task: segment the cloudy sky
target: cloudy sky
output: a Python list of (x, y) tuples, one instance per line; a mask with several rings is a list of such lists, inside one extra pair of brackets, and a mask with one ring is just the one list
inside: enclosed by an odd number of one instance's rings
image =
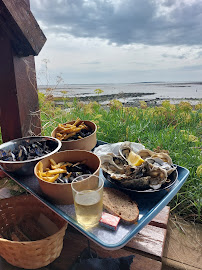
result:
[[(38, 84), (55, 83), (58, 76), (62, 77), (65, 84), (78, 83), (124, 83), (156, 81), (202, 81), (202, 0), (50, 0), (31, 0), (31, 9), (40, 26), (47, 38), (47, 41), (40, 53), (35, 59), (37, 71)], [(48, 67), (48, 78), (46, 70), (46, 62)]]

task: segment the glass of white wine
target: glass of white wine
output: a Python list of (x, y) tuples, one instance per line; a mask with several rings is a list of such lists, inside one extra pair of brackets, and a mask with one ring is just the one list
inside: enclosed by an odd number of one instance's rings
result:
[(103, 208), (103, 191), (104, 181), (102, 178), (92, 174), (86, 174), (77, 177), (73, 180), (71, 184), (74, 201), (76, 216), (78, 222), (85, 227), (92, 227), (98, 224), (102, 214)]

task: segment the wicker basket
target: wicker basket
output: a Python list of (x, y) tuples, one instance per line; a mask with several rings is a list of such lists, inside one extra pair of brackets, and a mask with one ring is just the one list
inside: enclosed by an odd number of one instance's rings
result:
[(64, 220), (57, 215), (51, 210), (31, 195), (21, 195), (16, 197), (12, 197), (7, 199), (0, 200), (0, 235), (7, 231), (8, 227), (18, 224), (21, 219), (27, 214), (31, 215), (36, 218), (42, 213), (52, 221), (60, 229), (56, 233), (41, 240), (24, 242), (11, 241), (4, 239), (0, 239), (0, 255), (9, 263), (15, 266), (27, 269), (36, 269), (47, 265), (54, 261), (60, 255), (63, 245), (63, 240), (67, 224)]

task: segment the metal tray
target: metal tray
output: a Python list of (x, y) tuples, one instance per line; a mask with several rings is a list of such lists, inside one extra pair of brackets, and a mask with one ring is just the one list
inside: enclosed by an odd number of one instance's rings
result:
[[(190, 172), (185, 168), (177, 166), (178, 178), (174, 185), (168, 189), (153, 193), (139, 193), (127, 191), (123, 191), (130, 196), (132, 200), (136, 201), (138, 205), (140, 213), (139, 218), (137, 224), (127, 225), (119, 223), (117, 231), (111, 231), (110, 229), (103, 227), (99, 225), (89, 230), (87, 230), (76, 221), (75, 214), (74, 205), (56, 205), (47, 200), (44, 196), (41, 190), (37, 179), (34, 175), (28, 176), (18, 176), (8, 172), (4, 171), (5, 173), (20, 185), (37, 198), (43, 203), (54, 211), (73, 226), (87, 237), (105, 249), (114, 250), (122, 248), (125, 245), (146, 225), (167, 205), (180, 189), (185, 182)], [(115, 186), (105, 179), (105, 186), (113, 187)], [(104, 143), (98, 141), (98, 145)], [(100, 174), (104, 177), (101, 170)]]

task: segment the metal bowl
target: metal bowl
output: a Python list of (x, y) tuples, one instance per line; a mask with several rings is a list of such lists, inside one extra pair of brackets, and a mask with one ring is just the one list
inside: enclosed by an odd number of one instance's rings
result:
[(46, 157), (47, 157), (57, 152), (58, 152), (61, 147), (61, 142), (57, 139), (52, 137), (44, 136), (28, 136), (30, 137), (25, 137), (16, 139), (2, 144), (0, 146), (0, 152), (1, 150), (8, 151), (13, 151), (20, 145), (25, 141), (29, 142), (30, 143), (34, 143), (42, 141), (48, 141), (52, 143), (51, 147), (53, 150), (49, 153), (42, 156), (27, 160), (21, 161), (4, 161), (0, 159), (0, 166), (6, 171), (22, 175), (29, 175), (34, 174), (34, 167), (37, 163), (39, 161)]

